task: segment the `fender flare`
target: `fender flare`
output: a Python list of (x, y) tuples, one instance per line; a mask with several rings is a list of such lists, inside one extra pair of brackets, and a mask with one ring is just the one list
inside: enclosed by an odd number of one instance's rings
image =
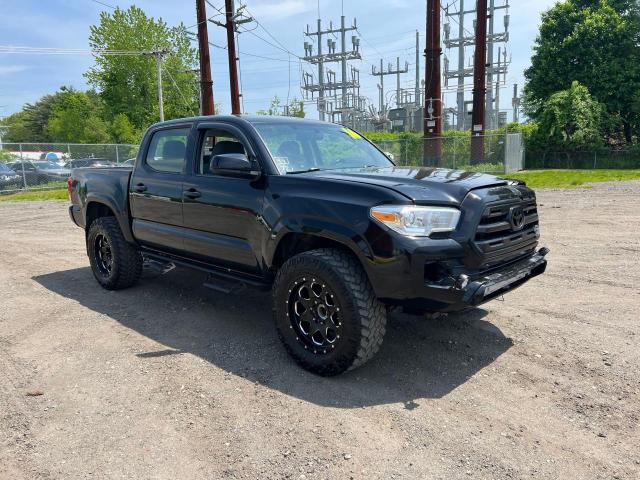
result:
[(128, 207), (123, 211), (117, 206), (118, 204), (113, 197), (97, 193), (89, 193), (86, 198), (83, 210), (83, 220), (85, 224), (85, 228), (88, 228), (86, 217), (90, 204), (95, 203), (103, 205), (113, 212), (114, 215), (127, 242), (136, 244), (129, 221), (129, 216)]
[(289, 234), (298, 234), (330, 240), (340, 244), (357, 256), (366, 271), (368, 260), (373, 260), (373, 255), (369, 243), (363, 236), (348, 225), (335, 222), (334, 219), (302, 216), (291, 216), (280, 220), (270, 232), (264, 250), (265, 261), (268, 266), (272, 266), (274, 257), (283, 239)]

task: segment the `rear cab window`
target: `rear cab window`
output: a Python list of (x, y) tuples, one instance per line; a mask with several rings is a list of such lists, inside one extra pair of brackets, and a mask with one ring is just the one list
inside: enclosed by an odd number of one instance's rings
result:
[(147, 154), (146, 159), (146, 164), (154, 170), (167, 173), (182, 173), (186, 160), (186, 151), (190, 128), (177, 128), (161, 130), (153, 134)]

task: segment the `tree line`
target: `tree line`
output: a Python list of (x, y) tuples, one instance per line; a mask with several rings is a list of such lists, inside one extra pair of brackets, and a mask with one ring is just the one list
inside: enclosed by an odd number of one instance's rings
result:
[[(525, 72), (524, 109), (529, 120), (526, 125), (511, 125), (510, 128), (524, 131), (528, 150), (589, 150), (608, 147), (619, 148), (637, 144), (640, 136), (640, 4), (634, 0), (565, 0), (558, 3), (543, 14), (530, 66)], [(111, 55), (106, 53), (96, 53), (95, 64), (84, 74), (91, 89), (84, 91), (64, 87), (11, 115), (2, 122), (9, 128), (3, 140), (10, 142), (136, 143), (147, 126), (159, 118), (155, 56), (146, 54)], [(168, 52), (163, 61), (164, 112), (167, 119), (195, 115), (199, 108), (197, 55), (184, 25), (170, 27), (160, 18), (149, 17), (138, 7), (132, 7), (101, 13), (99, 23), (91, 27), (89, 41), (91, 48), (97, 51), (124, 52), (149, 52), (163, 50)], [(288, 109), (290, 116), (305, 116), (304, 103), (294, 99)], [(269, 109), (256, 112), (260, 114), (280, 114), (283, 105), (275, 96)]]
[(636, 0), (568, 0), (558, 3), (542, 15), (541, 27), (535, 42), (531, 65), (525, 72), (524, 110), (531, 120), (525, 129), (529, 148), (544, 150), (592, 150), (605, 147), (614, 148), (626, 147), (637, 144), (640, 133), (640, 6)]
[(199, 108), (199, 98), (197, 67), (197, 52), (192, 46), (185, 26), (170, 27), (162, 20), (147, 16), (139, 7), (133, 6), (125, 10), (117, 8), (112, 12), (101, 12), (98, 24), (90, 27), (89, 45), (95, 52), (95, 63), (84, 75), (90, 87), (86, 92), (64, 85), (57, 92), (44, 96), (34, 103), (25, 105), (22, 110), (7, 117), (1, 122), (9, 128), (3, 139), (7, 142), (137, 143), (145, 129), (160, 118), (157, 93), (156, 57), (148, 52), (167, 51), (162, 60), (164, 103), (165, 118), (173, 118), (197, 115)]

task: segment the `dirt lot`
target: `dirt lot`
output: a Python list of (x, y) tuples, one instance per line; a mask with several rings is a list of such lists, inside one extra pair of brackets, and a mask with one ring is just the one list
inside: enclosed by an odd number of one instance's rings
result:
[(0, 205), (0, 479), (45, 478), (209, 478), (364, 478), (495, 479), (514, 478), (583, 479), (640, 478), (640, 322), (640, 182), (539, 193), (544, 243), (552, 249), (548, 273), (515, 292), (470, 313), (432, 320), (394, 314), (381, 352), (368, 366), (335, 379), (321, 379), (298, 369), (286, 356), (271, 324), (269, 295), (250, 291), (228, 297), (203, 288), (201, 273), (174, 271), (163, 277), (148, 278), (131, 290), (111, 294), (96, 287), (83, 250), (83, 233), (69, 222), (65, 203), (14, 203)]

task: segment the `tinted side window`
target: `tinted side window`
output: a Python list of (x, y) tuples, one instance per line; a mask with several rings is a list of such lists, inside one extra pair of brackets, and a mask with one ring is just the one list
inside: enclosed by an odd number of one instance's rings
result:
[(187, 141), (190, 129), (186, 128), (172, 129), (158, 131), (153, 135), (147, 155), (146, 162), (150, 167), (158, 171), (173, 173), (182, 173), (185, 162)]
[(221, 130), (208, 130), (204, 136), (200, 152), (199, 161), (197, 167), (197, 174), (211, 175), (210, 162), (215, 155), (228, 154), (241, 154), (246, 155), (247, 153), (241, 141), (229, 132)]

